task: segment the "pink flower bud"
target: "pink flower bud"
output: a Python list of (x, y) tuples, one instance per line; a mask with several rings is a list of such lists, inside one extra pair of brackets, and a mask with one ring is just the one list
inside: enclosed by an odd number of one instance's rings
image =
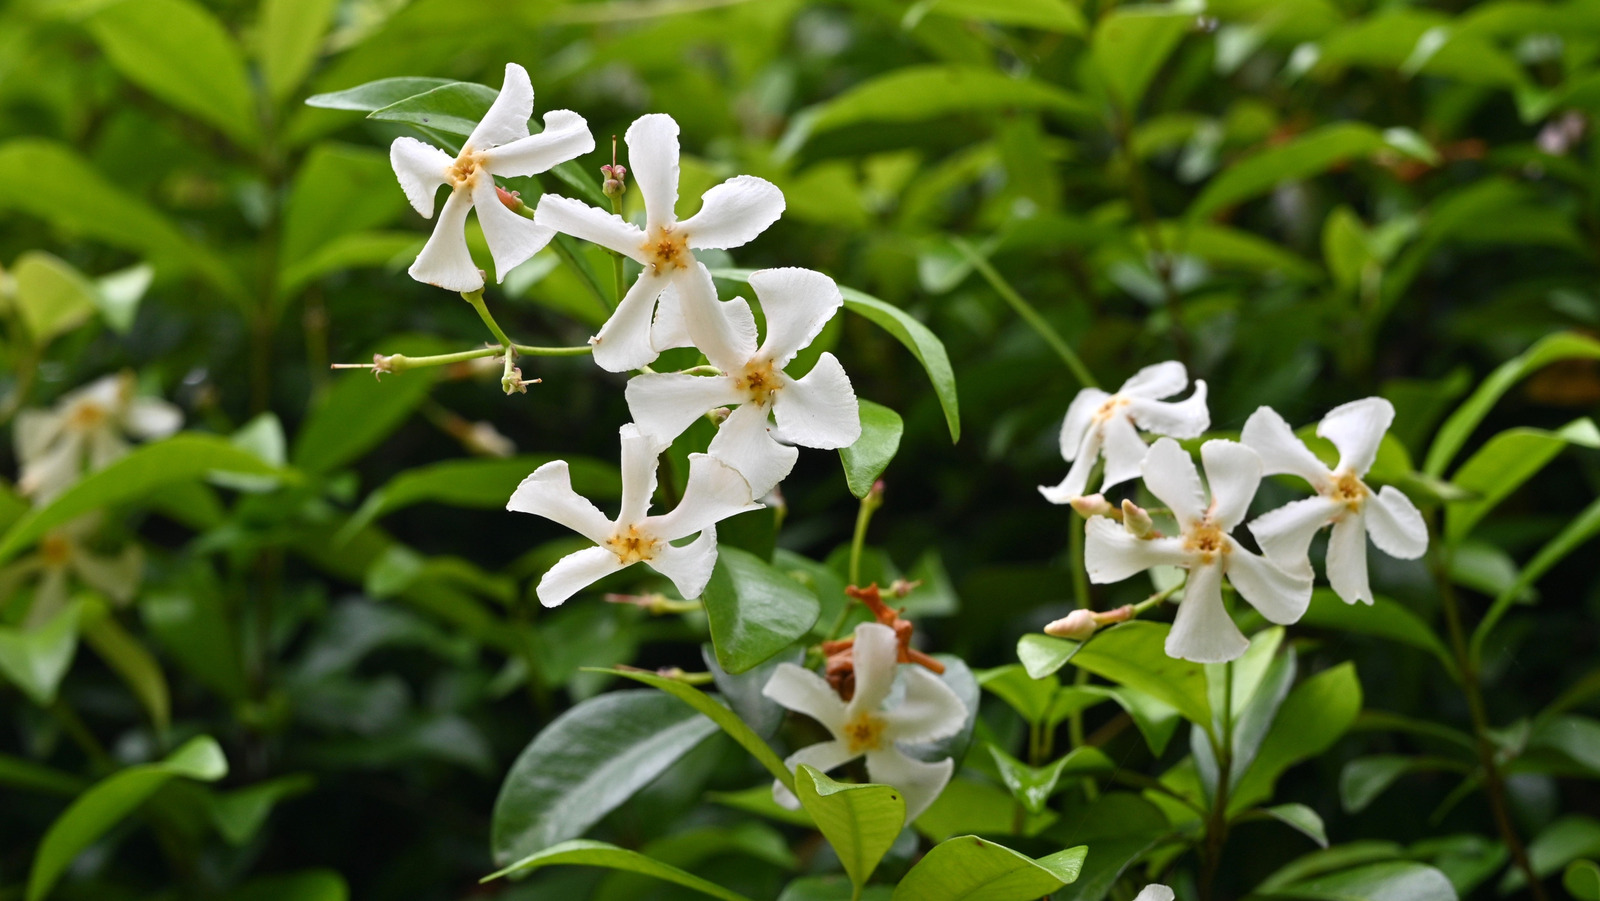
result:
[(512, 211), (520, 213), (524, 207), (524, 203), (521, 201), (519, 192), (509, 191), (504, 188), (497, 185), (496, 190), (497, 195), (502, 204)]
[(1115, 508), (1099, 493), (1073, 498), (1070, 503), (1074, 510), (1086, 519), (1096, 515), (1116, 517)]
[(1097, 631), (1099, 624), (1094, 613), (1086, 608), (1073, 611), (1067, 616), (1049, 623), (1044, 629), (1045, 634), (1077, 641), (1085, 641)]

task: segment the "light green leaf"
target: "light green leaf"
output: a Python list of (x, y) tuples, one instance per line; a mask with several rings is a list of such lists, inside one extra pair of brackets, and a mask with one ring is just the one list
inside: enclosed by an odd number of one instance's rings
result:
[(481, 881), (486, 882), (509, 875), (552, 865), (571, 865), (594, 866), (642, 874), (677, 884), (725, 901), (751, 901), (744, 896), (681, 870), (635, 852), (602, 842), (579, 839), (565, 842), (540, 850), (486, 877)]
[(1115, 770), (1115, 764), (1098, 748), (1091, 746), (1079, 747), (1044, 767), (1031, 767), (1015, 759), (990, 742), (988, 749), (1006, 786), (1031, 814), (1040, 814), (1063, 777), (1088, 773)]
[(1350, 158), (1368, 155), (1387, 146), (1382, 136), (1376, 129), (1362, 123), (1342, 122), (1322, 126), (1299, 136), (1289, 143), (1262, 151), (1230, 166), (1208, 184), (1186, 214), (1193, 220), (1204, 219), (1221, 210), (1266, 192), (1282, 182), (1305, 179), (1317, 175)]
[(1014, 664), (977, 672), (977, 680), (979, 685), (1007, 702), (1024, 720), (1035, 726), (1043, 722), (1060, 687), (1057, 679), (1053, 677), (1035, 679), (1029, 675), (1023, 667)]
[(163, 100), (218, 127), (240, 144), (253, 147), (261, 138), (255, 100), (242, 55), (230, 34), (205, 8), (188, 0), (121, 0), (102, 7), (88, 22), (89, 29), (109, 59), (126, 77)]
[(105, 322), (117, 333), (125, 335), (131, 330), (140, 302), (153, 280), (154, 269), (146, 264), (137, 264), (101, 277), (96, 280), (93, 300)]
[(1132, 621), (1103, 630), (1081, 648), (1073, 659), (1074, 665), (1112, 681), (1138, 690), (1173, 706), (1189, 720), (1210, 729), (1212, 717), (1203, 665), (1169, 657), (1163, 648), (1171, 626), (1159, 623)]
[(1265, 808), (1261, 812), (1299, 831), (1310, 838), (1323, 848), (1329, 847), (1324, 824), (1320, 816), (1311, 808), (1303, 804), (1291, 803)]
[(171, 779), (184, 778), (207, 782), (217, 781), (228, 773), (228, 764), (218, 744), (208, 736), (200, 736), (187, 742), (163, 761), (130, 767), (102, 780), (79, 797), (51, 826), (40, 843), (29, 879), (26, 894), (27, 901), (42, 901), (76, 857)]
[(1436, 868), (1408, 861), (1388, 861), (1320, 876), (1277, 888), (1264, 894), (1271, 898), (1300, 899), (1307, 901), (1458, 901), (1457, 893), (1447, 877)]
[(1035, 836), (1057, 821), (1057, 813), (1049, 810), (1037, 815), (1030, 815), (1019, 820), (1016, 800), (1008, 791), (992, 782), (966, 778), (958, 776), (947, 784), (939, 796), (915, 821), (914, 829), (935, 842), (971, 832), (981, 832), (986, 834)]
[(839, 450), (850, 492), (857, 498), (864, 498), (892, 460), (899, 447), (904, 427), (902, 418), (892, 409), (858, 397), (862, 433), (855, 443)]
[(15, 305), (35, 344), (43, 345), (55, 337), (82, 324), (96, 311), (96, 287), (78, 271), (53, 255), (39, 251), (28, 251), (19, 256), (14, 265), (11, 274), (15, 280)]
[(1494, 436), (1456, 471), (1451, 480), (1456, 487), (1475, 494), (1474, 499), (1450, 504), (1446, 511), (1446, 539), (1453, 543), (1460, 542), (1480, 520), (1506, 497), (1539, 471), (1569, 444), (1592, 448), (1600, 447), (1600, 432), (1591, 419), (1581, 418), (1553, 432), (1535, 428), (1511, 428)]
[(951, 838), (934, 847), (907, 874), (895, 890), (893, 901), (1030, 901), (1052, 893), (1077, 879), (1087, 852), (1086, 846), (1075, 847), (1035, 860), (997, 844), (970, 835)]
[(818, 620), (820, 608), (816, 596), (795, 580), (755, 555), (741, 549), (725, 545), (720, 548), (713, 573), (702, 595), (710, 632), (719, 665), (729, 674), (743, 673), (763, 663), (806, 634)]
[(834, 781), (810, 766), (801, 764), (795, 778), (796, 796), (834, 850), (846, 872), (857, 887), (864, 885), (905, 825), (905, 803), (898, 790), (891, 786), (872, 784), (847, 784)]
[(71, 666), (77, 648), (81, 603), (72, 603), (54, 616), (49, 622), (31, 629), (0, 625), (0, 672), (40, 707), (47, 707), (54, 701), (59, 684)]
[(298, 87), (315, 62), (322, 38), (328, 27), (338, 4), (337, 0), (264, 0), (261, 7), (259, 56), (269, 96), (276, 103), (281, 103)]
[(84, 605), (80, 628), (83, 637), (100, 658), (119, 675), (145, 708), (157, 733), (164, 733), (170, 721), (170, 691), (163, 671), (155, 658), (139, 639), (122, 627), (104, 602), (95, 599)]
[(735, 792), (707, 792), (707, 800), (727, 807), (782, 823), (809, 828), (815, 826), (810, 817), (804, 810), (791, 810), (778, 804), (774, 798), (771, 784), (764, 783)]
[(1591, 860), (1577, 860), (1568, 865), (1563, 876), (1563, 886), (1575, 901), (1600, 901), (1600, 865)]
[(1092, 36), (1089, 59), (1092, 69), (1122, 115), (1130, 119), (1135, 118), (1143, 97), (1152, 80), (1185, 35), (1194, 27), (1195, 13), (1151, 4), (1125, 6), (1114, 9), (1100, 19)]
[(1042, 679), (1054, 673), (1071, 660), (1083, 645), (1082, 643), (1039, 633), (1029, 633), (1019, 638), (1016, 652), (1021, 664), (1032, 679)]
[(1294, 764), (1322, 753), (1349, 729), (1361, 707), (1362, 691), (1352, 663), (1347, 662), (1311, 677), (1293, 690), (1280, 708), (1252, 764), (1239, 781), (1230, 803), (1230, 812), (1237, 812), (1270, 797), (1279, 775)]
[[(1081, 111), (1085, 106), (1082, 98), (1044, 82), (1013, 77), (990, 67), (951, 65), (922, 65), (899, 68), (856, 85), (810, 111), (796, 126), (807, 135), (868, 122), (925, 122), (954, 115), (1019, 109)], [(786, 135), (785, 144), (795, 139)]]
[(407, 98), (419, 95), (441, 86), (459, 83), (450, 79), (426, 77), (392, 77), (369, 82), (341, 91), (313, 95), (305, 101), (307, 106), (330, 109), (369, 112), (387, 107)]
[(919, 6), (929, 14), (971, 19), (999, 24), (1036, 28), (1065, 34), (1082, 35), (1088, 30), (1083, 14), (1078, 8), (1062, 0), (933, 0)]
[(430, 89), (422, 93), (399, 100), (369, 113), (368, 118), (409, 124), (462, 137), (468, 136), (487, 112), (498, 95), (498, 90), (480, 84), (468, 82), (453, 82)]

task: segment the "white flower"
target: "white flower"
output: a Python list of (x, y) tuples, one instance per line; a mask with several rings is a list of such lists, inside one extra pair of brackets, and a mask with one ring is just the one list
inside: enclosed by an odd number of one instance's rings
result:
[[(700, 596), (709, 579), (717, 557), (715, 522), (755, 508), (747, 482), (733, 469), (706, 454), (690, 454), (690, 475), (682, 500), (670, 514), (647, 515), (655, 489), (658, 458), (664, 446), (629, 424), (621, 427), (622, 493), (620, 515), (610, 522), (593, 504), (573, 491), (567, 461), (553, 461), (538, 468), (519, 485), (506, 505), (508, 510), (537, 514), (571, 528), (599, 545), (564, 557), (543, 576), (536, 590), (544, 606), (556, 606), (592, 582), (641, 561), (671, 580), (686, 600)], [(697, 533), (700, 537), (682, 547), (670, 543)]]
[[(628, 381), (626, 396), (635, 421), (643, 431), (668, 444), (707, 411), (726, 405), (741, 405), (721, 425), (707, 451), (744, 474), (755, 496), (765, 495), (792, 470), (799, 451), (777, 440), (768, 422), (776, 415), (779, 438), (812, 448), (832, 449), (850, 446), (860, 435), (859, 411), (852, 385), (837, 358), (824, 352), (807, 375), (795, 380), (782, 370), (806, 346), (844, 303), (832, 278), (799, 267), (756, 271), (748, 277), (768, 322), (765, 340), (757, 348), (755, 323), (748, 304), (741, 298), (722, 304), (724, 320), (734, 327), (722, 332), (711, 328), (700, 348), (722, 375), (700, 376), (678, 373), (642, 374)], [(684, 310), (691, 318), (698, 311)]]
[(1331, 441), (1341, 454), (1337, 468), (1329, 470), (1296, 436), (1279, 414), (1261, 406), (1246, 422), (1241, 439), (1261, 456), (1265, 474), (1293, 473), (1305, 479), (1318, 495), (1293, 502), (1253, 520), (1248, 526), (1265, 553), (1284, 567), (1310, 573), (1309, 546), (1314, 534), (1326, 525), (1333, 524), (1326, 557), (1327, 576), (1335, 592), (1346, 602), (1372, 602), (1366, 559), (1366, 535), (1382, 550), (1395, 558), (1414, 559), (1425, 553), (1429, 537), (1421, 512), (1402, 491), (1387, 485), (1375, 493), (1361, 480), (1374, 463), (1382, 438), (1396, 415), (1389, 400), (1375, 397), (1349, 402), (1330, 411), (1319, 424), (1316, 434)]
[[(854, 694), (846, 703), (819, 674), (791, 663), (780, 664), (762, 691), (765, 696), (787, 708), (813, 718), (829, 730), (834, 739), (800, 749), (784, 762), (792, 771), (803, 763), (825, 772), (864, 755), (870, 781), (900, 788), (906, 803), (906, 823), (912, 822), (938, 797), (955, 769), (951, 758), (933, 764), (909, 757), (898, 749), (896, 742), (919, 743), (934, 741), (956, 734), (966, 722), (967, 710), (958, 696), (944, 682), (921, 666), (909, 665), (900, 670), (904, 683), (904, 698), (894, 710), (880, 709), (892, 690), (897, 675), (898, 643), (893, 629), (877, 622), (858, 625), (853, 646)], [(779, 782), (773, 783), (775, 800), (792, 809), (799, 801)]]
[[(669, 115), (653, 114), (636, 119), (624, 136), (629, 149), (628, 164), (644, 201), (647, 222), (643, 230), (613, 214), (558, 195), (542, 196), (535, 216), (538, 224), (600, 245), (641, 263), (643, 271), (598, 334), (591, 338), (596, 363), (608, 371), (626, 371), (647, 365), (665, 348), (678, 345), (682, 338), (673, 334), (671, 307), (681, 305), (689, 319), (690, 335), (697, 345), (706, 339), (700, 328), (718, 327), (711, 317), (717, 299), (692, 250), (734, 248), (749, 242), (777, 220), (785, 207), (781, 191), (767, 180), (747, 175), (734, 177), (704, 193), (700, 212), (679, 223), (675, 214), (679, 177), (678, 125)], [(658, 335), (652, 336), (652, 311), (668, 287), (677, 289), (664, 300)]]
[(1147, 489), (1169, 507), (1181, 530), (1180, 536), (1138, 538), (1106, 516), (1088, 520), (1085, 562), (1092, 582), (1116, 582), (1160, 564), (1189, 569), (1181, 604), (1165, 646), (1169, 656), (1205, 663), (1222, 662), (1236, 658), (1249, 646), (1222, 603), (1222, 581), (1225, 574), (1241, 596), (1272, 622), (1285, 625), (1299, 620), (1309, 604), (1312, 585), (1310, 573), (1292, 573), (1238, 545), (1228, 534), (1242, 521), (1262, 477), (1262, 462), (1255, 452), (1242, 444), (1220, 440), (1207, 441), (1200, 450), (1211, 494), (1209, 502), (1191, 457), (1173, 440), (1163, 437), (1152, 446), (1141, 468)]
[(1170, 887), (1159, 884), (1150, 884), (1141, 891), (1134, 901), (1174, 901), (1175, 893)]
[(1138, 430), (1183, 439), (1198, 437), (1210, 427), (1206, 383), (1196, 379), (1194, 393), (1182, 402), (1164, 402), (1159, 399), (1182, 392), (1189, 382), (1184, 364), (1170, 361), (1142, 368), (1112, 395), (1094, 387), (1081, 390), (1068, 408), (1060, 435), (1061, 454), (1072, 465), (1063, 481), (1057, 486), (1040, 486), (1041, 493), (1053, 503), (1065, 504), (1084, 493), (1091, 469), (1101, 454), (1105, 460), (1101, 490), (1136, 477), (1147, 448)]
[(453, 291), (468, 292), (483, 288), (483, 276), (469, 254), (464, 232), (467, 211), (474, 206), (500, 282), (506, 273), (545, 247), (555, 232), (508, 209), (498, 198), (494, 177), (526, 176), (544, 172), (558, 164), (593, 150), (594, 143), (584, 118), (568, 110), (556, 110), (544, 115), (544, 132), (530, 136), (527, 124), (532, 114), (534, 94), (527, 72), (522, 66), (508, 62), (500, 94), (454, 158), (438, 148), (409, 137), (396, 138), (391, 147), (391, 164), (410, 203), (424, 218), (433, 218), (436, 188), (447, 183), (452, 187), (432, 234), (408, 272), (414, 279)]
[(136, 385), (131, 373), (108, 375), (65, 395), (51, 411), (25, 410), (18, 413), (14, 437), (21, 468), (17, 489), (40, 503), (55, 497), (76, 481), (84, 471), (84, 459), (87, 455), (90, 470), (102, 468), (127, 453), (130, 447), (123, 434), (146, 440), (168, 437), (182, 426), (182, 412), (175, 406), (161, 399), (134, 396)]
[(29, 577), (37, 575), (38, 579), (23, 625), (30, 630), (46, 624), (68, 606), (71, 594), (70, 583), (74, 577), (83, 584), (104, 594), (118, 604), (128, 604), (137, 592), (144, 570), (144, 555), (139, 545), (129, 542), (115, 555), (100, 554), (85, 543), (100, 524), (99, 514), (91, 513), (47, 532), (39, 542), (37, 552), (21, 559), (0, 571), (0, 591), (9, 596)]

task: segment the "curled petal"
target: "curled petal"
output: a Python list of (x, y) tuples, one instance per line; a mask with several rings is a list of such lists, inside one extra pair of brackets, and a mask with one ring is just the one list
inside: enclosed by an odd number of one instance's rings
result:
[(553, 194), (545, 194), (540, 197), (535, 213), (535, 222), (539, 225), (598, 245), (629, 257), (637, 262), (644, 263), (646, 259), (642, 248), (645, 241), (645, 233), (615, 214), (608, 213), (573, 199)]
[(716, 407), (738, 403), (743, 395), (734, 387), (732, 378), (724, 376), (705, 377), (676, 373), (646, 373), (630, 378), (625, 390), (626, 399), (634, 421), (642, 431), (662, 442), (671, 442), (700, 417)]
[(1116, 582), (1156, 566), (1167, 565), (1177, 566), (1186, 565), (1189, 556), (1183, 549), (1181, 539), (1172, 537), (1141, 539), (1131, 534), (1118, 523), (1107, 517), (1097, 516), (1089, 519), (1086, 526), (1085, 565), (1091, 580), (1096, 583)]
[(1391, 403), (1382, 397), (1370, 397), (1347, 403), (1335, 408), (1325, 415), (1317, 430), (1318, 435), (1331, 441), (1340, 451), (1339, 470), (1365, 475), (1374, 462), (1383, 436), (1393, 422), (1395, 412)]
[(907, 666), (902, 673), (905, 685), (904, 699), (895, 708), (881, 715), (889, 727), (887, 735), (890, 741), (916, 744), (941, 740), (959, 732), (966, 722), (967, 710), (960, 698), (943, 680), (921, 666)]
[(728, 372), (744, 368), (756, 352), (757, 327), (747, 302), (739, 298), (724, 304), (718, 300), (715, 285), (709, 271), (703, 264), (695, 263), (692, 267), (673, 271), (671, 276), (676, 292), (683, 324), (695, 346), (699, 347), (713, 365)]
[(798, 449), (780, 443), (772, 435), (768, 422), (770, 410), (766, 405), (746, 403), (733, 412), (720, 426), (708, 449), (708, 453), (724, 461), (745, 477), (753, 497), (763, 497), (789, 474), (798, 459)]
[(544, 607), (558, 606), (573, 595), (602, 578), (625, 568), (619, 557), (606, 548), (594, 547), (578, 551), (563, 558), (548, 570), (537, 585), (536, 593)]
[(799, 351), (810, 344), (825, 325), (843, 305), (842, 295), (835, 281), (822, 273), (800, 268), (788, 267), (760, 270), (750, 274), (749, 281), (759, 300), (766, 319), (766, 336), (758, 352), (781, 368), (789, 363)]
[(1196, 380), (1194, 393), (1184, 401), (1170, 402), (1138, 397), (1130, 398), (1128, 409), (1132, 419), (1142, 430), (1156, 434), (1182, 439), (1197, 438), (1210, 427), (1210, 417), (1207, 405), (1207, 386), (1203, 380)]
[[(658, 437), (644, 432), (637, 424), (630, 423), (620, 427), (621, 453), (620, 469), (622, 485), (621, 508), (617, 522), (619, 526), (637, 525), (646, 519), (657, 484), (657, 476), (660, 454), (667, 448), (667, 443)], [(668, 540), (682, 536), (668, 536)]]
[(452, 158), (442, 150), (411, 137), (399, 137), (391, 145), (391, 165), (408, 200), (414, 209), (425, 218), (432, 218), (437, 188), (447, 182), (446, 174), (453, 162)]
[(1288, 624), (1296, 622), (1303, 616), (1309, 604), (1312, 591), (1312, 577), (1310, 571), (1291, 572), (1262, 557), (1258, 556), (1230, 541), (1231, 550), (1227, 555), (1226, 575), (1241, 596), (1270, 621), (1277, 624)]
[(164, 400), (151, 397), (140, 397), (132, 399), (122, 417), (123, 425), (129, 433), (143, 440), (151, 440), (170, 436), (182, 428), (183, 414), (178, 407)]
[[(786, 758), (784, 762), (785, 766), (792, 771), (797, 771), (801, 764), (807, 765), (825, 773), (861, 755), (851, 752), (845, 742), (836, 740), (823, 742), (805, 747)], [(774, 800), (782, 806), (792, 810), (799, 809), (799, 802), (792, 792), (779, 781), (774, 780), (773, 791)]]
[(1166, 653), (1171, 657), (1203, 663), (1219, 663), (1237, 659), (1250, 645), (1231, 619), (1222, 601), (1221, 588), (1222, 571), (1220, 566), (1213, 564), (1192, 567), (1185, 585), (1183, 598), (1165, 644)]
[(1181, 392), (1188, 385), (1188, 375), (1185, 367), (1181, 362), (1167, 361), (1142, 368), (1125, 382), (1116, 393), (1123, 396), (1153, 399), (1161, 399)]
[(714, 523), (749, 510), (761, 509), (761, 505), (753, 502), (749, 486), (744, 477), (721, 460), (706, 454), (689, 454), (690, 472), (682, 499), (673, 512), (649, 519), (651, 532), (661, 539), (672, 541), (709, 529)]
[(847, 705), (847, 718), (852, 719), (864, 712), (877, 712), (892, 690), (898, 667), (898, 640), (890, 627), (874, 622), (865, 622), (856, 627), (852, 654), (855, 683), (854, 695)]
[(527, 71), (517, 63), (507, 63), (502, 87), (491, 107), (466, 140), (464, 147), (483, 150), (511, 143), (529, 136), (527, 123), (532, 114), (534, 102), (534, 92)]
[(417, 280), (451, 291), (464, 292), (474, 291), (483, 287), (483, 276), (470, 255), (464, 233), (466, 216), (473, 203), (470, 192), (456, 189), (448, 198), (437, 220), (432, 234), (407, 273)]
[(1331, 481), (1332, 473), (1305, 445), (1294, 433), (1286, 421), (1272, 408), (1264, 406), (1258, 408), (1247, 420), (1242, 431), (1241, 439), (1244, 444), (1255, 450), (1262, 459), (1263, 475), (1273, 475), (1287, 473), (1300, 476), (1317, 489)]
[(835, 734), (841, 733), (848, 720), (845, 704), (826, 681), (813, 671), (791, 663), (779, 663), (761, 691), (764, 696), (787, 709), (810, 717)]
[(628, 128), (624, 139), (629, 149), (628, 164), (645, 204), (648, 229), (676, 223), (675, 207), (679, 186), (679, 127), (671, 116), (664, 114), (651, 114), (640, 117)]
[(1104, 490), (1140, 476), (1142, 464), (1150, 448), (1140, 436), (1134, 424), (1121, 410), (1111, 415), (1097, 430), (1101, 433), (1103, 442), (1102, 455), (1105, 462), (1100, 489)]
[(656, 359), (658, 354), (651, 341), (652, 315), (656, 301), (668, 283), (667, 278), (649, 270), (645, 270), (626, 294), (614, 312), (597, 334), (590, 339), (596, 364), (607, 371), (620, 372), (641, 368)]
[(1247, 446), (1228, 440), (1210, 440), (1201, 447), (1201, 455), (1212, 498), (1210, 513), (1213, 522), (1226, 532), (1230, 531), (1242, 521), (1261, 481), (1261, 462), (1259, 456)]
[[(1071, 462), (1079, 458), (1092, 425), (1095, 414), (1112, 396), (1097, 388), (1084, 388), (1074, 397), (1065, 416), (1059, 437), (1061, 453), (1064, 460)], [(1093, 451), (1098, 452), (1098, 443)]]
[(1090, 429), (1083, 434), (1083, 447), (1076, 453), (1069, 471), (1061, 483), (1055, 486), (1039, 486), (1040, 492), (1052, 503), (1065, 504), (1084, 494), (1090, 474), (1099, 454), (1103, 433), (1101, 429)]
[(893, 748), (867, 753), (867, 775), (872, 782), (891, 785), (900, 790), (906, 804), (906, 823), (911, 823), (935, 802), (954, 773), (954, 762), (950, 757), (931, 763), (914, 759)]
[(1310, 573), (1309, 546), (1317, 531), (1334, 521), (1343, 508), (1342, 504), (1319, 495), (1298, 500), (1266, 513), (1252, 521), (1248, 527), (1267, 557), (1288, 571)]
[(473, 189), (473, 201), (482, 231), (494, 262), (498, 282), (502, 282), (509, 271), (524, 262), (546, 246), (555, 235), (555, 231), (513, 212), (500, 202), (492, 178), (480, 177)]
[(562, 459), (543, 464), (523, 480), (515, 490), (506, 505), (507, 510), (528, 513), (544, 517), (567, 527), (598, 544), (603, 544), (611, 535), (613, 525), (594, 504), (574, 491), (571, 485), (569, 464)]
[(713, 526), (707, 526), (694, 541), (681, 547), (668, 545), (661, 548), (647, 562), (653, 569), (670, 579), (682, 597), (686, 599), (694, 599), (700, 597), (709, 581), (717, 559), (716, 533)]
[(1334, 525), (1329, 539), (1325, 568), (1329, 583), (1342, 600), (1350, 604), (1360, 602), (1373, 604), (1368, 575), (1366, 541), (1367, 529), (1362, 515), (1349, 515)]
[(1406, 494), (1393, 486), (1384, 486), (1376, 496), (1369, 498), (1365, 508), (1366, 527), (1375, 544), (1388, 555), (1401, 559), (1416, 559), (1426, 551), (1428, 541), (1428, 531), (1421, 513)]
[(841, 364), (830, 352), (823, 352), (808, 375), (797, 380), (782, 375), (782, 387), (772, 403), (782, 439), (806, 447), (825, 449), (848, 447), (861, 436), (859, 408), (851, 383)]
[(1161, 438), (1152, 445), (1147, 453), (1141, 468), (1147, 489), (1171, 509), (1180, 526), (1186, 530), (1204, 517), (1208, 505), (1200, 481), (1199, 474), (1192, 459), (1177, 442), (1169, 438)]
[(747, 175), (739, 175), (711, 188), (703, 196), (701, 209), (678, 226), (687, 235), (689, 246), (695, 249), (728, 249), (746, 244), (764, 231), (782, 215), (785, 205), (781, 190), (763, 178)]
[(485, 156), (494, 175), (505, 177), (526, 176), (546, 172), (558, 164), (594, 150), (594, 141), (585, 121), (580, 115), (568, 110), (555, 110), (543, 115), (544, 129), (540, 134), (527, 136), (487, 151)]

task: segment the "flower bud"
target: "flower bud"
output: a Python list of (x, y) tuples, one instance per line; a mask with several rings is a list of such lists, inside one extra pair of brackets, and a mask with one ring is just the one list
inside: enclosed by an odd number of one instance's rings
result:
[(602, 189), (605, 195), (614, 198), (619, 197), (626, 191), (626, 167), (615, 163), (607, 165), (602, 165), (600, 169), (605, 178)]
[(1044, 631), (1047, 635), (1078, 641), (1085, 641), (1096, 632), (1100, 625), (1093, 612), (1086, 609), (1079, 609), (1073, 611), (1067, 616), (1052, 622), (1045, 626)]
[(1116, 509), (1100, 494), (1075, 497), (1069, 502), (1073, 509), (1086, 519), (1097, 515), (1115, 517)]
[(1122, 519), (1125, 529), (1131, 534), (1139, 538), (1151, 537), (1153, 532), (1153, 521), (1148, 512), (1134, 504), (1125, 498), (1122, 502)]
[(506, 207), (513, 212), (521, 213), (525, 205), (520, 198), (520, 192), (509, 191), (504, 188), (497, 185), (496, 190), (497, 195), (501, 203)]

